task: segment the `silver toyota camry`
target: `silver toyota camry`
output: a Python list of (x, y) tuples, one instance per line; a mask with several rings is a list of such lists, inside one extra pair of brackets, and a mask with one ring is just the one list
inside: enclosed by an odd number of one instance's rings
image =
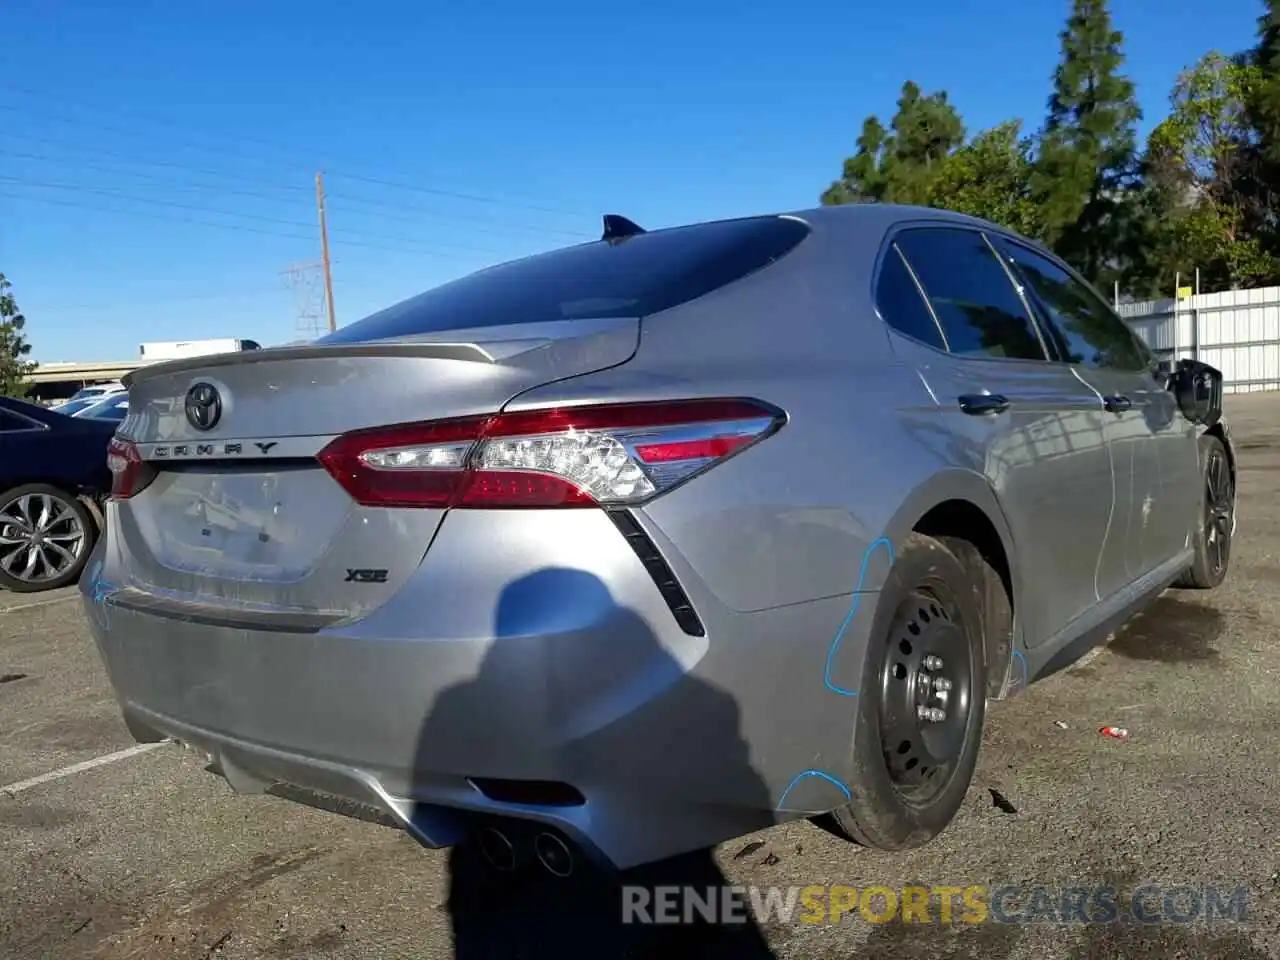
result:
[(1222, 375), (1196, 360), (1156, 360), (1081, 277), (1044, 249), (987, 223), (934, 210), (866, 204), (647, 231), (611, 215), (600, 240), (496, 266), (420, 294), (310, 344), (155, 364), (128, 377), (129, 409), (109, 452), (115, 487), (81, 593), (126, 721), (138, 741), (177, 740), (203, 751), (236, 791), (282, 790), (296, 800), (390, 820), (430, 848), (476, 839), (496, 868), (534, 861), (563, 874), (583, 860), (623, 869), (714, 844), (786, 820), (828, 813), (852, 841), (890, 850), (926, 843), (953, 820), (975, 768), (987, 706), (1066, 664), (1169, 586), (1212, 588), (1226, 575), (1235, 523), (1235, 458), (1221, 410)]

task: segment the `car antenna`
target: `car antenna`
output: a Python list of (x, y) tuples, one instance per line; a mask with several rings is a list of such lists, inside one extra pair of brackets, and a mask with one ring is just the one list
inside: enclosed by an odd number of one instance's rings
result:
[(643, 234), (647, 231), (632, 221), (620, 215), (614, 214), (606, 214), (603, 218), (604, 231), (601, 240), (610, 242), (619, 241), (637, 235)]

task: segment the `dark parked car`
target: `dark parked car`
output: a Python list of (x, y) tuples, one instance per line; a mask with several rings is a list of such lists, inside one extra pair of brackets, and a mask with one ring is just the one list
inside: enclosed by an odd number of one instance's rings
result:
[(111, 488), (111, 475), (107, 465), (107, 446), (118, 424), (113, 421), (75, 418), (20, 400), (0, 397), (0, 587), (17, 592), (36, 592), (64, 586), (77, 581), (102, 527), (99, 503)]

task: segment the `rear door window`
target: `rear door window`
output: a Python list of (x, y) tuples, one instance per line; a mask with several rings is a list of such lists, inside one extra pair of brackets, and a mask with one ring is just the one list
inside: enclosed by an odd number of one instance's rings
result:
[(1028, 360), (1047, 360), (1035, 322), (1013, 282), (981, 233), (967, 229), (936, 227), (907, 229), (896, 237), (897, 245), (919, 280), (945, 334), (951, 353), (962, 356)]
[(792, 251), (810, 232), (806, 223), (790, 218), (771, 216), (693, 225), (657, 231), (610, 242), (600, 241), (558, 250), (495, 266), (439, 286), (321, 338), (317, 343), (328, 344), (411, 336), (451, 329), (564, 320), (645, 316), (688, 302), (753, 273)]
[(1097, 293), (1050, 259), (1020, 244), (993, 238), (1048, 315), (1047, 333), (1055, 342), (1059, 356), (1066, 362), (1087, 367), (1140, 371), (1147, 368), (1150, 359), (1135, 336)]

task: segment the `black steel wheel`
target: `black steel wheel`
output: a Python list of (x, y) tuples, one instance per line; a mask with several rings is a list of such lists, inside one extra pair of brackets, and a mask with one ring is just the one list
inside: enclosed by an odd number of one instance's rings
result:
[(943, 581), (922, 584), (899, 604), (885, 647), (880, 673), (880, 741), (891, 784), (905, 802), (915, 805), (928, 805), (948, 784), (964, 751), (974, 690), (967, 636), (954, 595)]
[(1233, 471), (1225, 446), (1218, 437), (1206, 433), (1199, 441), (1202, 476), (1202, 510), (1199, 527), (1193, 541), (1195, 551), (1192, 565), (1177, 582), (1176, 586), (1194, 589), (1213, 589), (1222, 583), (1228, 571), (1235, 523), (1235, 509), (1236, 497)]
[(987, 669), (980, 602), (982, 578), (940, 540), (913, 533), (903, 542), (877, 602), (866, 651), (853, 740), (851, 801), (830, 813), (843, 834), (860, 844), (887, 850), (907, 849), (927, 843), (949, 826), (964, 799), (975, 770), (985, 715)]

